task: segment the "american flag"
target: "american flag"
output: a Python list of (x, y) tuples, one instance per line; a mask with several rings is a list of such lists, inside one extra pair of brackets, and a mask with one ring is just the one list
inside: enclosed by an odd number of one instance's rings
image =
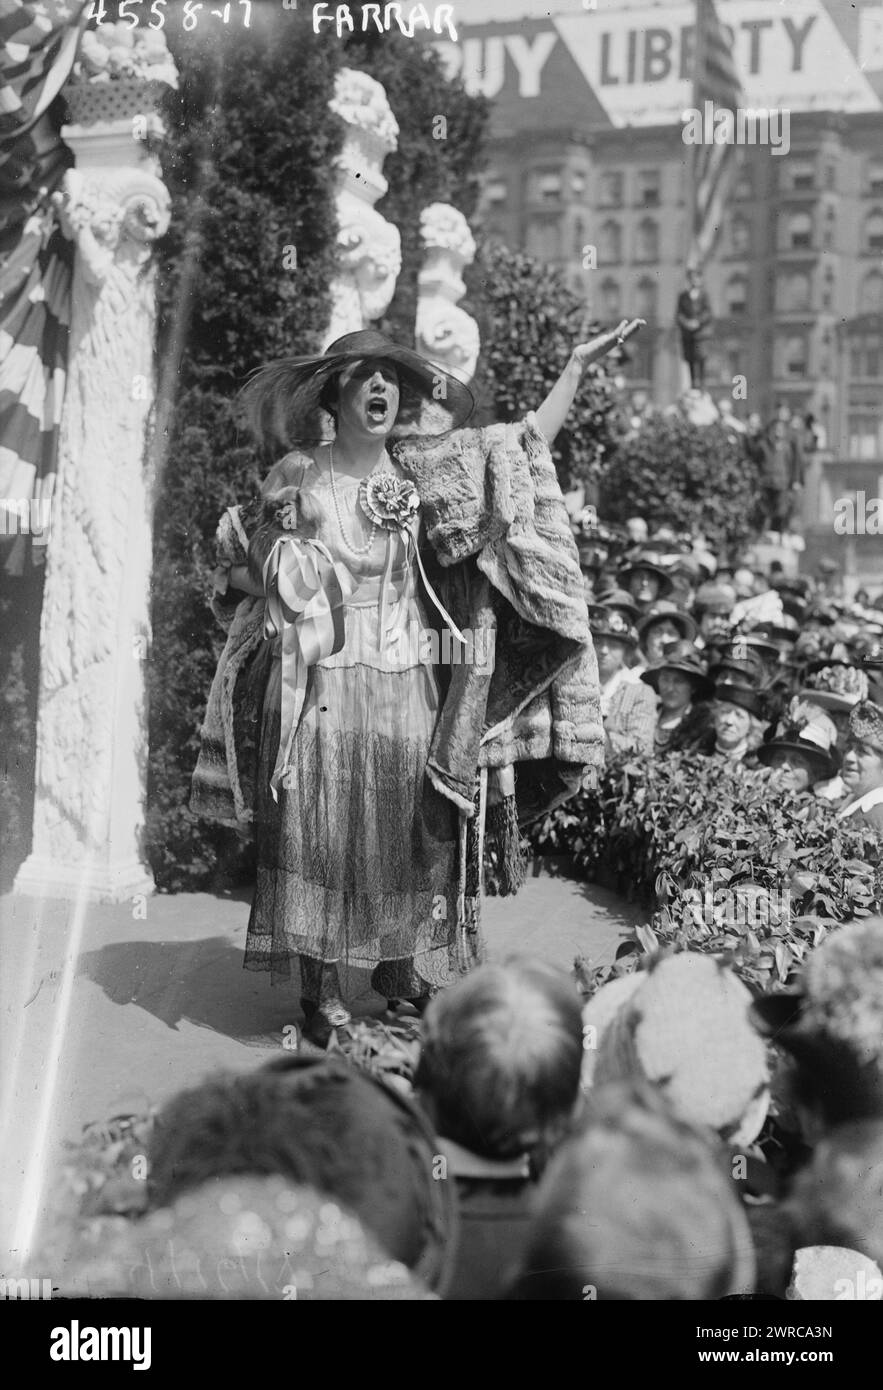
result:
[[(741, 82), (734, 63), (730, 44), (719, 20), (713, 0), (697, 0), (693, 98), (695, 110), (704, 113), (708, 101), (715, 111), (722, 109), (732, 112), (734, 122), (737, 110), (745, 104)], [(737, 147), (729, 144), (701, 143), (693, 146), (693, 220), (689, 264), (702, 265), (713, 250), (721, 228), (726, 200), (738, 162)]]
[(0, 0), (0, 561), (8, 573), (21, 573), (28, 557), (40, 564), (46, 551), (26, 536), (19, 509), (32, 499), (50, 500), (54, 491), (58, 438), (67, 362), (73, 249), (58, 227), (50, 199), (72, 161), (49, 111), (73, 67), (79, 38), (87, 20), (87, 3), (65, 3), (59, 0)]

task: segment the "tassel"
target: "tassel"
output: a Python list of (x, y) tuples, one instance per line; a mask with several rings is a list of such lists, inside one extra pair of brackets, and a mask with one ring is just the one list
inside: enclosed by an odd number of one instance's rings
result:
[(487, 835), (493, 839), (497, 852), (497, 891), (500, 896), (514, 895), (525, 881), (527, 874), (527, 856), (523, 850), (515, 796), (510, 794), (487, 809)]

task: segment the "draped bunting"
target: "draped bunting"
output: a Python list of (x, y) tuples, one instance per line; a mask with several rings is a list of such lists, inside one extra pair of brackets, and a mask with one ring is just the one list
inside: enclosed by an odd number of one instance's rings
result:
[(33, 563), (43, 563), (47, 532), (28, 537), (20, 518), (28, 513), (22, 504), (36, 498), (46, 506), (54, 493), (59, 429), (67, 364), (74, 246), (60, 232), (50, 200), (73, 161), (48, 111), (70, 73), (87, 16), (86, 2), (64, 3), (60, 0), (0, 0), (0, 538), (3, 542), (5, 569), (21, 574), (29, 550)]

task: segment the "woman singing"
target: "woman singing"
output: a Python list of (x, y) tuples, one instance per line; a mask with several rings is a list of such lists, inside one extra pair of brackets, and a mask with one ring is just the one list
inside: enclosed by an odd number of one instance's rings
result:
[(517, 862), (514, 765), (519, 763), (519, 811), (523, 821), (576, 790), (584, 768), (599, 768), (604, 754), (597, 678), (578, 559), (548, 449), (573, 401), (584, 367), (621, 341), (625, 325), (575, 349), (560, 379), (536, 413), (513, 425), (463, 429), (473, 404), (469, 388), (373, 329), (348, 334), (318, 356), (289, 359), (260, 369), (244, 390), (251, 422), (260, 444), (289, 450), (271, 472), (258, 503), (227, 511), (219, 529), (221, 584), (238, 603), (211, 692), (191, 804), (196, 813), (255, 823), (258, 865), (244, 964), (286, 978), (298, 959), (306, 1036), (319, 1045), (350, 1021), (341, 966), (370, 970), (372, 986), (391, 1003), (408, 999), (421, 1011), (431, 994), (481, 956), (477, 917), (485, 816), (507, 842), (503, 866)]

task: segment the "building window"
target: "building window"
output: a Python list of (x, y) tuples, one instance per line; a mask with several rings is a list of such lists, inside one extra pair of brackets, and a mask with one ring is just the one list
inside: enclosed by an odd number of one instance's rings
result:
[(601, 283), (601, 299), (602, 313), (605, 320), (618, 320), (621, 316), (621, 296), (619, 286), (615, 280), (608, 278)]
[(867, 188), (869, 193), (875, 196), (883, 196), (883, 160), (875, 159), (870, 161), (868, 168)]
[(637, 177), (637, 205), (648, 208), (657, 208), (660, 204), (660, 191), (661, 171), (657, 169), (640, 171)]
[(658, 225), (651, 219), (644, 219), (637, 228), (636, 249), (636, 259), (641, 262), (656, 262), (659, 258), (659, 246)]
[(725, 352), (728, 371), (728, 375), (732, 378), (743, 374), (743, 352), (741, 344), (728, 343)]
[(601, 226), (601, 245), (599, 249), (602, 262), (610, 264), (620, 262), (622, 258), (622, 233), (619, 224), (610, 219)]
[(735, 198), (744, 200), (752, 198), (754, 190), (753, 185), (753, 172), (751, 168), (747, 166), (743, 166), (740, 170), (735, 190)]
[(883, 419), (880, 412), (871, 405), (850, 403), (848, 414), (849, 456), (858, 460), (875, 460), (883, 456)]
[(780, 282), (779, 291), (779, 300), (780, 310), (784, 312), (801, 312), (809, 309), (811, 304), (811, 281), (809, 275), (802, 273), (796, 273), (785, 276)]
[(561, 254), (560, 231), (557, 221), (550, 218), (531, 218), (527, 228), (526, 250), (528, 254), (541, 260), (552, 261), (559, 259)]
[(815, 169), (811, 163), (798, 163), (791, 168), (790, 172), (791, 180), (790, 184), (792, 191), (797, 192), (811, 191), (815, 186)]
[(866, 225), (866, 250), (871, 251), (883, 251), (883, 212), (875, 209), (868, 217)]
[(744, 314), (747, 310), (747, 298), (748, 290), (747, 279), (744, 275), (738, 274), (730, 277), (727, 283), (726, 296), (728, 313), (734, 316)]
[(601, 174), (599, 206), (608, 208), (615, 207), (621, 207), (623, 203), (623, 173), (616, 171), (608, 171)]
[(651, 321), (657, 317), (657, 283), (650, 278), (644, 277), (639, 282), (637, 287), (635, 311), (637, 316)]
[(750, 254), (751, 248), (751, 228), (749, 222), (744, 218), (736, 217), (731, 224), (730, 239), (731, 249), (734, 255)]
[(787, 248), (794, 250), (812, 248), (812, 220), (809, 214), (804, 212), (796, 212), (788, 215), (786, 222)]
[(868, 273), (862, 282), (857, 309), (858, 313), (879, 312), (883, 311), (883, 272), (874, 269)]
[(807, 374), (807, 346), (805, 337), (801, 335), (795, 335), (785, 339), (783, 354), (783, 376), (802, 377)]

